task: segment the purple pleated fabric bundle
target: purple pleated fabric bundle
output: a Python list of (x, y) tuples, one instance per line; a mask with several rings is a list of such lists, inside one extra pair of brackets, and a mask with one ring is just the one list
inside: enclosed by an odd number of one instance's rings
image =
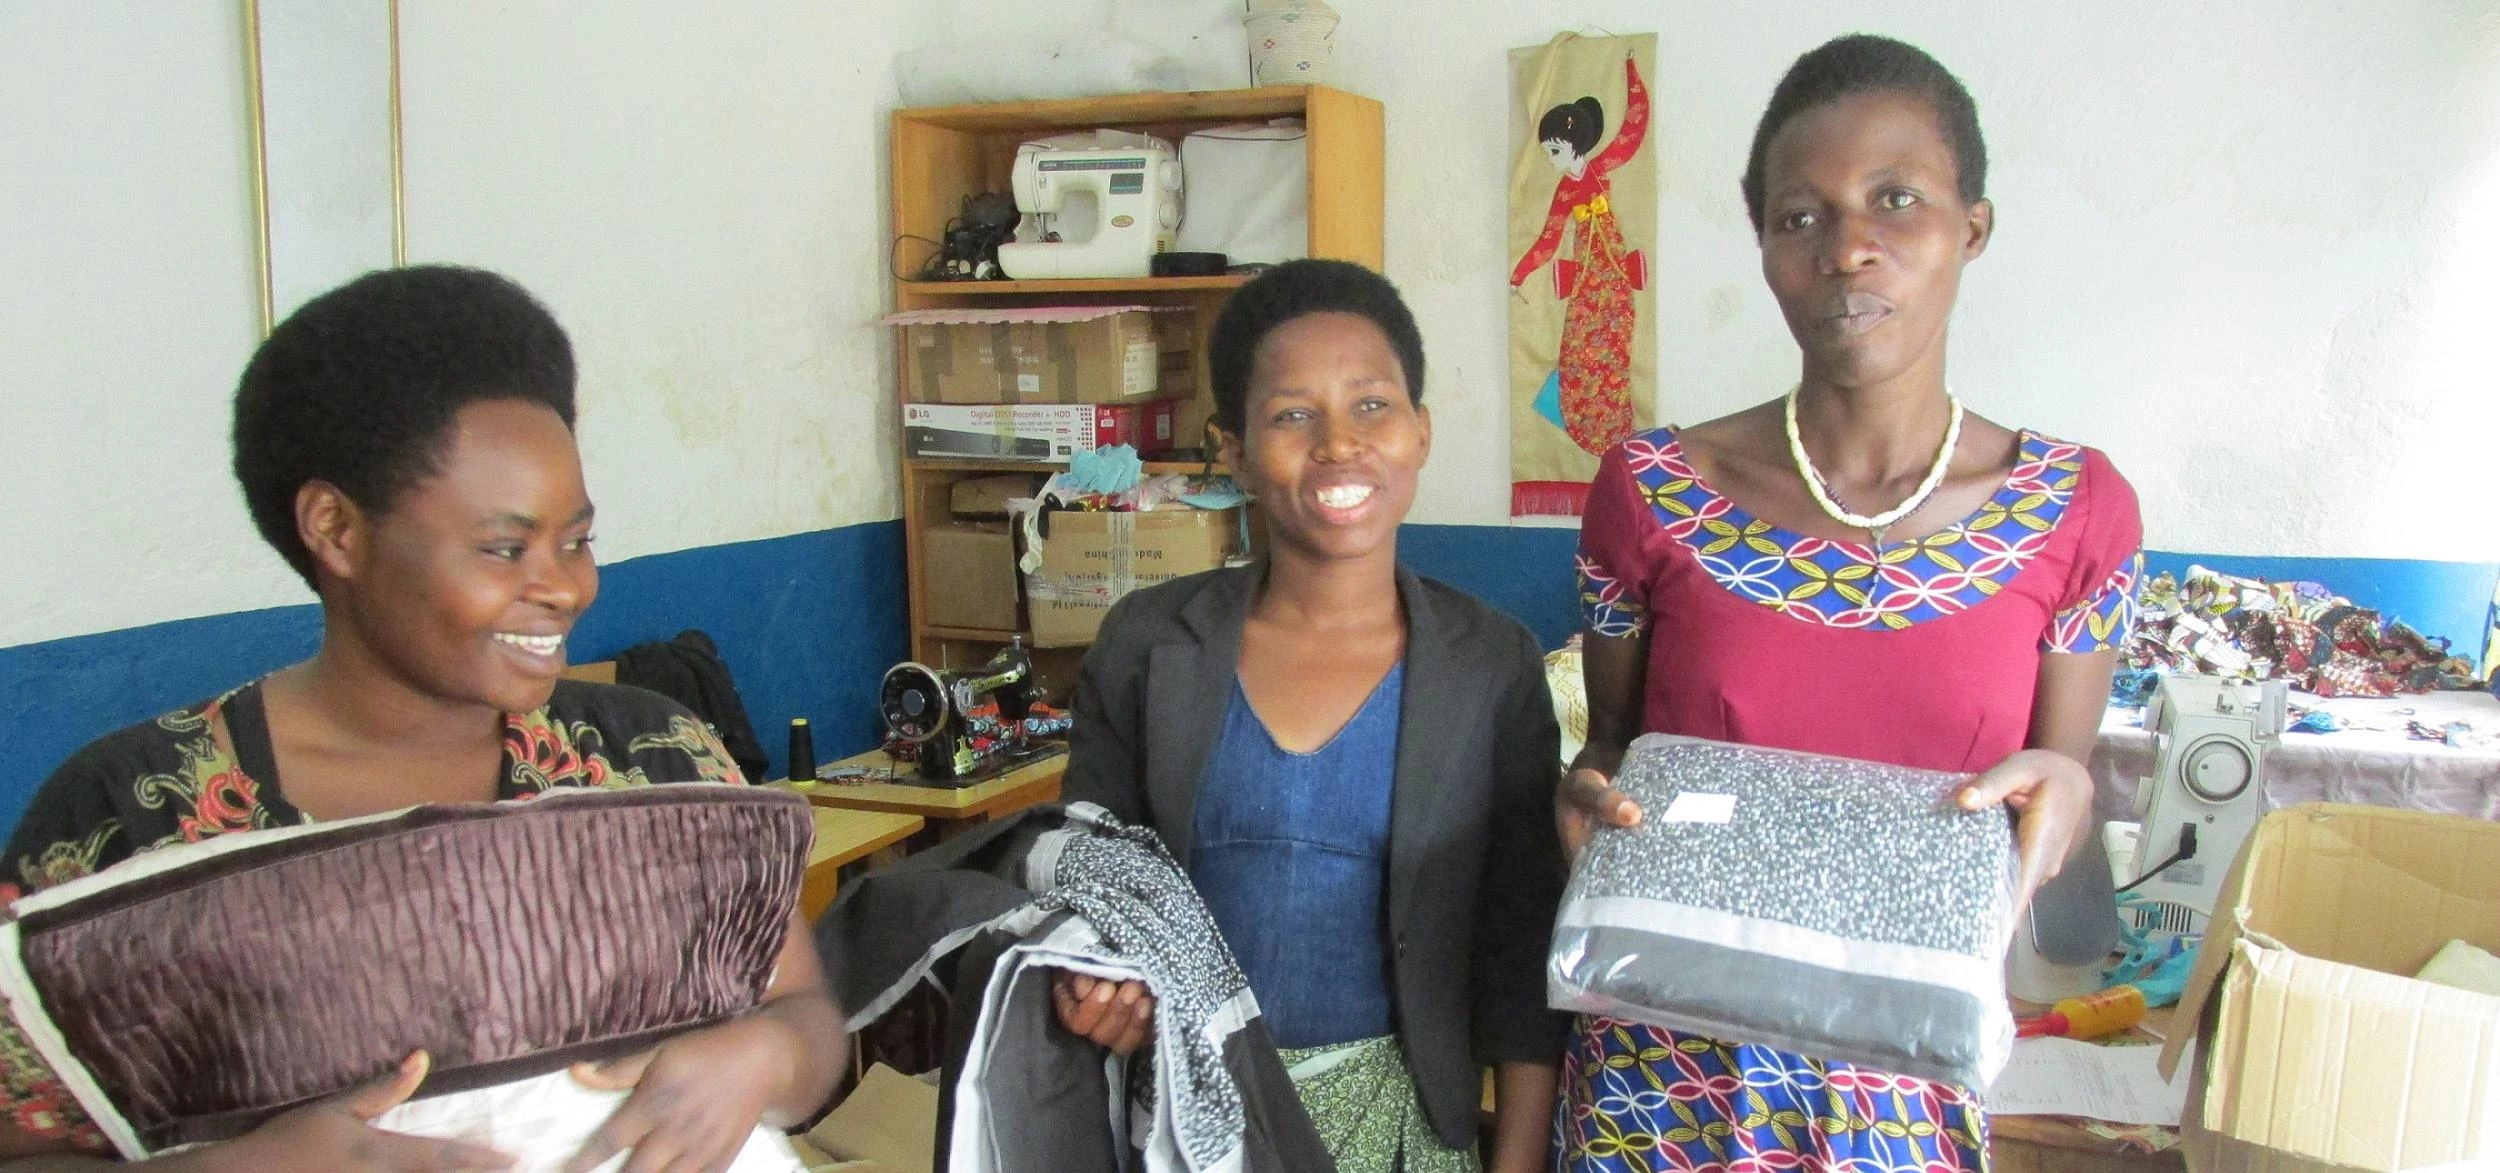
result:
[(799, 797), (744, 786), (674, 785), (609, 791), (552, 792), (529, 802), (432, 807), (327, 826), (241, 834), (154, 853), (23, 902), (15, 929), (24, 973), (59, 1039), (127, 1127), (150, 1149), (237, 1136), (281, 1110), (369, 1080), (420, 1047), (434, 1058), (424, 1095), (478, 1088), (621, 1054), (755, 1007), (769, 984), (808, 859), (814, 820)]

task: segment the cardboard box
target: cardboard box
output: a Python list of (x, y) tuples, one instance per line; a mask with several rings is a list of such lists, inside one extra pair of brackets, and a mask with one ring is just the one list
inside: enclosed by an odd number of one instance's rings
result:
[(962, 524), (931, 526), (921, 530), (921, 546), (923, 622), (934, 625), (1007, 631), (1020, 628), (1018, 567), (1013, 535), (1004, 523), (993, 525)]
[(869, 1162), (883, 1173), (930, 1173), (935, 1163), (938, 1088), (881, 1064), (873, 1064), (856, 1087), (805, 1137), (814, 1147), (839, 1160)]
[(951, 514), (958, 519), (1006, 519), (1009, 515), (1009, 505), (1013, 500), (1033, 497), (1047, 479), (1041, 474), (1014, 473), (995, 476), (969, 478), (956, 482), (949, 487), (949, 506)]
[(825, 1153), (802, 1136), (789, 1137), (790, 1147), (808, 1173), (883, 1173), (882, 1168), (873, 1162), (842, 1161)]
[(1190, 394), (1195, 390), (1194, 319), (1187, 312), (1159, 312), (1146, 306), (1056, 306), (925, 310), (892, 314), (882, 321), (902, 328), (906, 357), (906, 395), (911, 402), (959, 404), (1123, 403)]
[(1134, 404), (995, 405), (904, 404), (903, 421), (908, 455), (916, 457), (997, 460), (1066, 461), (1079, 451), (1125, 443), (1149, 452), (1171, 446), (1173, 405), (1169, 399)]
[(1217, 568), (1238, 549), (1238, 510), (1177, 509), (1132, 513), (1057, 512), (1044, 515), (1046, 530), (1039, 548), (1040, 566), (1024, 579), (1035, 648), (1091, 644), (1110, 606), (1133, 589)]
[(2384, 808), (2314, 804), (2277, 811), (2262, 822), (2237, 861), (2198, 961), (2162, 1061), (2167, 1075), (2190, 1040), (2202, 1037), (2201, 1078), (2190, 1093), (2189, 1146), (2199, 1169), (2278, 1171), (2500, 1168), (2500, 998), (2419, 982), (2410, 977), (2449, 939), (2500, 947), (2500, 823)]

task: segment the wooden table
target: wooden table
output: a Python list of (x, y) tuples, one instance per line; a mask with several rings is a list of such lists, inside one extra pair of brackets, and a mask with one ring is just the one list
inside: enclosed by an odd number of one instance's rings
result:
[(2183, 1155), (2178, 1149), (2151, 1155), (2133, 1153), (2119, 1154), (2087, 1152), (2005, 1136), (2001, 1123), (1993, 1118), (1990, 1159), (1992, 1173), (2141, 1173), (2186, 1169)]
[[(2063, 1117), (1990, 1115), (1992, 1173), (2144, 1173), (2155, 1170), (2184, 1170), (2183, 1152), (2177, 1147), (2155, 1155), (2126, 1150)], [(2166, 1006), (2148, 1012), (2145, 1023), (2127, 1033), (2141, 1038), (2160, 1039), (2176, 1009)], [(2048, 1008), (2015, 1000), (2012, 1007), (2018, 1017), (2040, 1013)]]
[(909, 784), (916, 773), (912, 765), (892, 761), (877, 749), (833, 763), (827, 768), (864, 767), (882, 779), (891, 770), (898, 775), (897, 781), (822, 781), (806, 783), (786, 782), (774, 785), (802, 795), (819, 806), (920, 816), (930, 821), (942, 838), (968, 827), (1058, 798), (1068, 758), (1064, 749), (1020, 766), (996, 778), (968, 787), (955, 788)]
[(815, 837), (801, 891), (801, 912), (811, 923), (831, 904), (838, 893), (841, 869), (897, 844), (923, 828), (927, 822), (920, 816), (817, 805), (813, 807)]

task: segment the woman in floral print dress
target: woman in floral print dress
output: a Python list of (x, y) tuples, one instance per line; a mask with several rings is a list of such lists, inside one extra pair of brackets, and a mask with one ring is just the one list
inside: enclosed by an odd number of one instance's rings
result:
[[(1760, 406), (1681, 430), (1659, 429), (1622, 442), (1603, 457), (1584, 519), (1579, 560), (1591, 733), (1563, 788), (1563, 830), (1574, 851), (1592, 822), (1637, 823), (1641, 812), (1608, 783), (1634, 736), (1665, 732), (1975, 775), (1959, 802), (2016, 810), (2026, 890), (2041, 921), (2117, 929), (2105, 862), (2091, 851), (2089, 753), (2130, 616), (2142, 534), (2134, 491), (2099, 451), (1967, 415), (1945, 382), (1946, 333), (1962, 267), (1982, 255), (1994, 224), (1975, 109), (1959, 82), (1919, 49), (1876, 37), (1845, 37), (1802, 56), (1780, 83), (1760, 124), (1743, 186), (1769, 284), (1803, 353), (1798, 389)], [(1569, 1043), (1557, 1122), (1557, 1168), (1577, 1172), (1975, 1173), (1985, 1168), (1986, 1116), (1970, 1090), (1735, 1041), (1590, 1016)]]
[[(46, 781), (8, 846), (8, 878), (20, 891), (51, 887), (160, 847), (234, 832), (364, 816), (416, 805), (525, 798), (553, 787), (740, 780), (726, 750), (690, 712), (654, 693), (561, 680), (566, 634), (597, 593), (589, 504), (573, 435), (575, 370), (568, 340), (548, 312), (511, 281), (477, 270), (434, 267), (376, 272), (308, 303), (274, 330), (245, 371), (235, 401), (235, 469), (257, 529), (321, 597), (324, 641), (312, 659), (89, 745)], [(583, 1170), (630, 1149), (637, 1171), (723, 1168), (760, 1120), (788, 1126), (813, 1115), (833, 1091), (845, 1036), (802, 924), (794, 913), (771, 988), (757, 1013), (675, 1038), (644, 1054), (574, 1073), (590, 1087), (632, 1091), (573, 1162)], [(284, 1114), (237, 1140), (151, 1159), (170, 1168), (501, 1169), (509, 1160), (475, 1144), (382, 1133), (365, 1123), (415, 1091), (427, 1068), (421, 1052), (364, 1088)], [(97, 1162), (101, 1139), (51, 1072), (0, 1015), (0, 1161), (33, 1156), (47, 1170)]]

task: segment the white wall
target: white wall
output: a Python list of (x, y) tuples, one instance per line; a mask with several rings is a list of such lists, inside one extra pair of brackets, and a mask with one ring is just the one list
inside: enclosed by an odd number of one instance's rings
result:
[[(1660, 34), (1652, 141), (1660, 160), (1658, 347), (1663, 418), (1688, 424), (1774, 396), (1795, 379), (1794, 351), (1761, 280), (1736, 185), (1755, 121), (1778, 76), (1798, 53), (1845, 31), (1894, 34), (1932, 51), (1974, 91), (1989, 142), (1999, 235), (1967, 277), (1953, 348), (1955, 389), (1991, 417), (2104, 447), (2139, 486), (2155, 547), (2212, 553), (2500, 560), (2484, 466), (2500, 428), (2500, 385), (2480, 347), (2500, 312), (2500, 9), (2480, 0), (2358, 5), (2322, 0), (1860, 3), (1831, 0), (1748, 6), (1592, 0), (1561, 7), (1506, 0), (1341, 0), (1337, 85), (1383, 99), (1388, 112), (1386, 267), (1416, 306), (1431, 353), (1438, 445), (1415, 521), (1500, 525), (1507, 510), (1506, 462), (1503, 183), (1507, 168), (1505, 51), (1569, 29)], [(979, 0), (950, 0), (904, 33), (910, 44), (1089, 21), (1167, 46), (1193, 64), (1195, 85), (1240, 85), (1239, 41), (1222, 48), (1214, 30), (1237, 27), (1240, 0), (1061, 0), (1046, 17)]]
[[(2476, 0), (2359, 7), (2335, 3), (1790, 3), (1731, 16), (1715, 5), (1589, 0), (1568, 9), (1584, 28), (1659, 32), (1660, 353), (1667, 416), (1689, 422), (1775, 394), (1792, 376), (1793, 354), (1758, 278), (1734, 183), (1759, 105), (1793, 55), (1843, 30), (1887, 31), (1931, 48), (1972, 85), (1991, 141), (2001, 234), (1970, 277), (1956, 341), (1955, 383), (1982, 411), (2107, 447), (2142, 487), (2154, 545), (2203, 552), (2500, 560), (2480, 468), (2500, 427), (2500, 390), (2478, 351), (2500, 302), (2500, 11)], [(610, 558), (880, 520), (896, 515), (885, 338), (864, 324), (883, 304), (882, 128), (896, 49), (1091, 24), (1171, 47), (1205, 87), (1243, 83), (1237, 0), (958, 0), (577, 6), (403, 5), (410, 255), (504, 268), (544, 295), (575, 335), (585, 370), (583, 438)], [(0, 0), (0, 496), (0, 646), (307, 598), (251, 532), (226, 471), (227, 398), (258, 333), (239, 0)], [(1503, 347), (1504, 51), (1558, 31), (1553, 8), (1507, 0), (1341, 0), (1340, 83), (1388, 103), (1389, 269), (1417, 304), (1433, 354), (1440, 443), (1416, 521), (1499, 525), (1504, 519)]]
[[(540, 0), (509, 5), (402, 5), (406, 190), (410, 260), (478, 264), (511, 273), (547, 301), (572, 333), (583, 369), (582, 434), (607, 559), (891, 519), (898, 514), (882, 331), (866, 325), (883, 307), (883, 115), (891, 105), (892, 6), (758, 0), (724, 8), (654, 3), (599, 8)], [(230, 391), (259, 334), (240, 0), (0, 1), (0, 420), (0, 646), (310, 599), (252, 531), (226, 467)]]
[(227, 468), (231, 390), (260, 330), (240, 6), (215, 0), (46, 3), (0, 0), (0, 501), (0, 645), (294, 599), (303, 589), (253, 533)]
[(715, 7), (668, 3), (601, 6), (596, 15), (564, 0), (519, 5), (402, 5), (410, 260), (463, 261), (508, 271), (547, 301), (571, 331), (583, 373), (581, 433), (606, 559), (788, 534), (899, 516), (887, 330), (869, 324), (885, 310), (884, 128), (893, 93), (885, 9), (799, 0)]

